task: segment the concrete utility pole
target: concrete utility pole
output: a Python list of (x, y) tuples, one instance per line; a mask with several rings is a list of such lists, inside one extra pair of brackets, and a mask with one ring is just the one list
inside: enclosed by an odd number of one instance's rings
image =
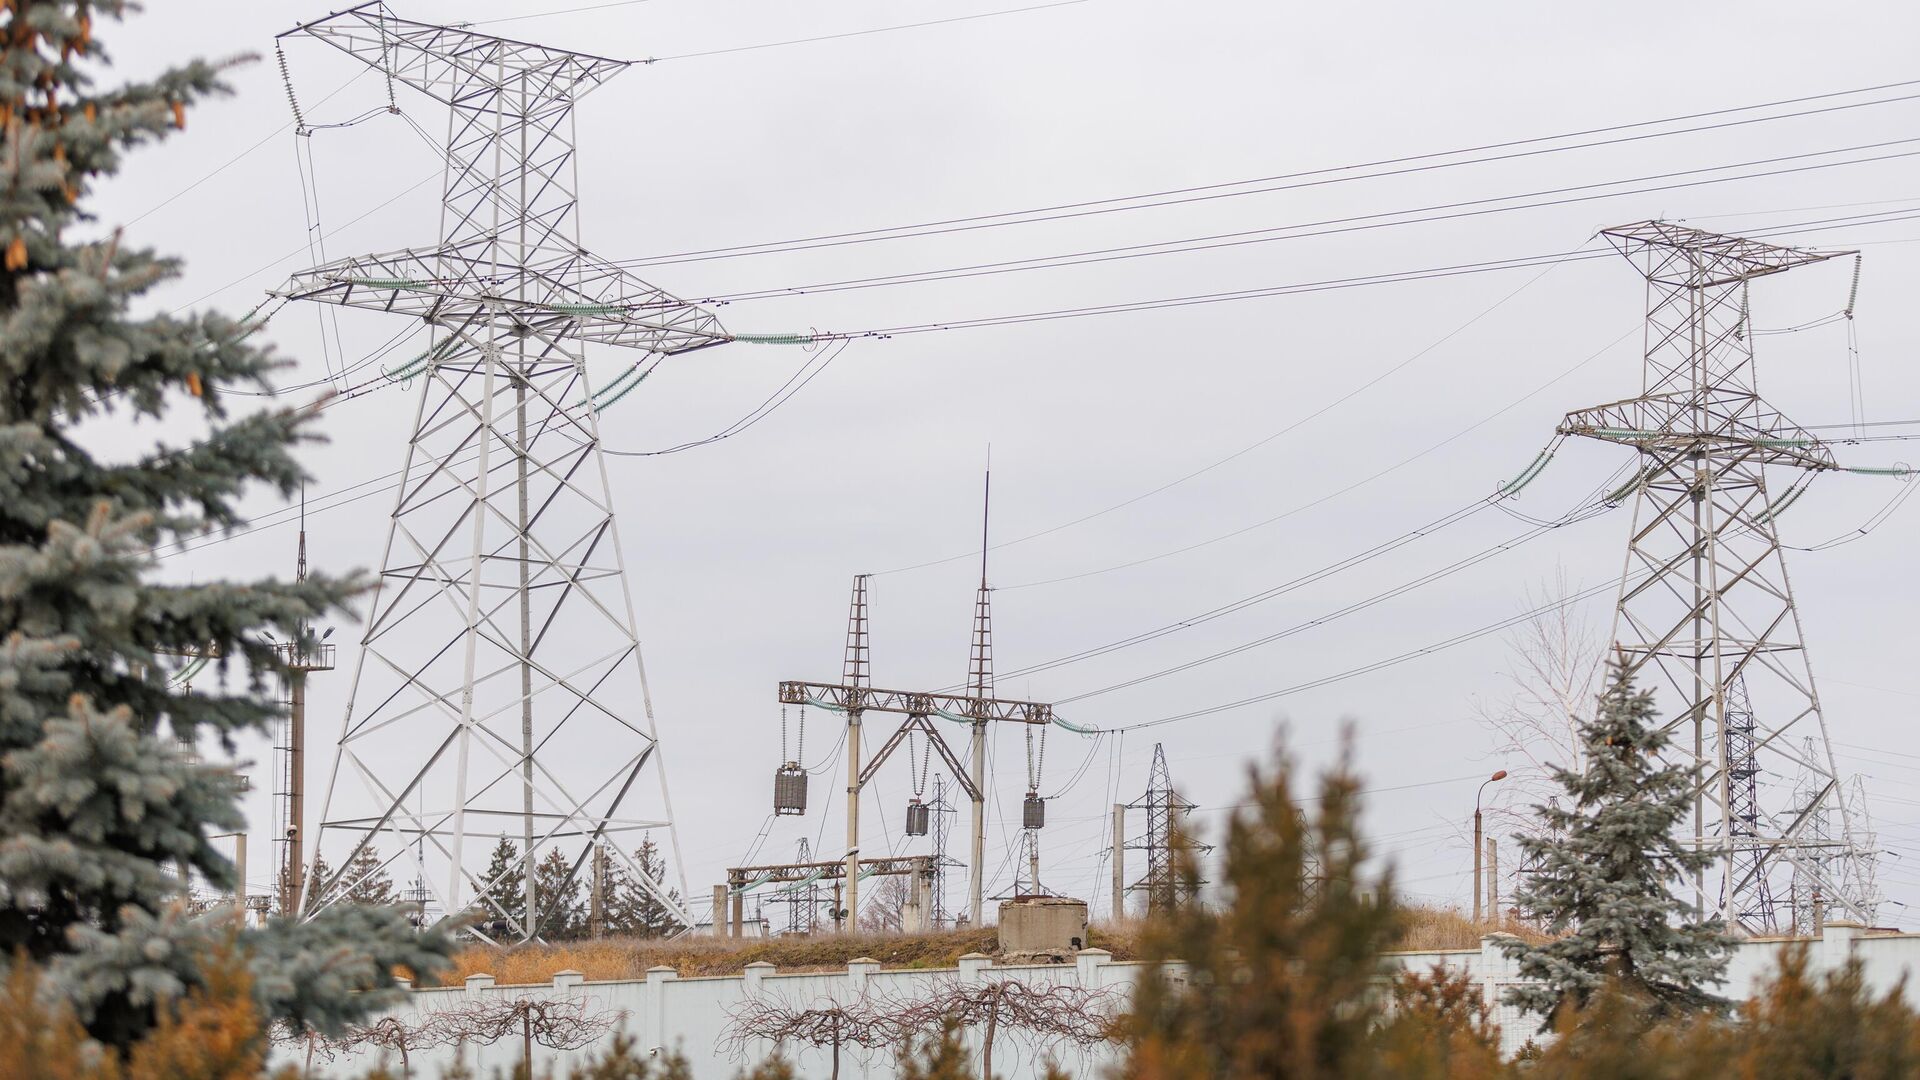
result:
[(1483, 832), (1481, 798), (1487, 785), (1505, 779), (1508, 773), (1504, 770), (1498, 770), (1477, 789), (1473, 820), (1473, 921), (1477, 924), (1482, 921), (1483, 883), (1482, 868)]
[(1125, 895), (1126, 889), (1124, 864), (1125, 838), (1125, 818), (1126, 804), (1115, 803), (1112, 808), (1111, 860), (1112, 864), (1112, 917), (1116, 922), (1125, 918)]
[(1485, 840), (1488, 865), (1487, 901), (1488, 907), (1487, 916), (1497, 923), (1500, 919), (1500, 884), (1498, 864), (1498, 851), (1497, 838), (1489, 837)]

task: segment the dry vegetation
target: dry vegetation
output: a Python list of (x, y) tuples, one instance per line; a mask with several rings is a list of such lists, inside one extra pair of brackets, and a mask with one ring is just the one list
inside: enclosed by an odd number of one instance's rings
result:
[(1455, 909), (1413, 906), (1405, 908), (1402, 935), (1393, 948), (1397, 951), (1429, 951), (1479, 948), (1482, 935), (1494, 933), (1512, 934), (1534, 945), (1543, 942), (1550, 937), (1537, 927), (1507, 915), (1475, 923), (1470, 916)]
[[(592, 980), (643, 979), (651, 966), (670, 966), (682, 977), (739, 974), (748, 964), (765, 961), (786, 972), (835, 970), (862, 956), (878, 960), (887, 968), (951, 968), (967, 953), (999, 954), (994, 928), (919, 935), (889, 934), (830, 935), (754, 939), (739, 943), (702, 937), (671, 941), (625, 938), (501, 949), (479, 945), (457, 953), (452, 970), (440, 981), (455, 985), (471, 974), (487, 973), (503, 985), (547, 982), (559, 971), (576, 970)], [(1479, 948), (1481, 934), (1504, 931), (1535, 943), (1546, 938), (1537, 929), (1512, 918), (1476, 924), (1466, 915), (1450, 909), (1415, 907), (1406, 909), (1406, 929), (1396, 948), (1407, 951)], [(1092, 926), (1089, 945), (1108, 950), (1119, 961), (1141, 956), (1139, 922)]]
[[(765, 961), (788, 973), (842, 969), (850, 960), (869, 956), (889, 968), (951, 968), (967, 953), (997, 954), (997, 930), (989, 928), (920, 935), (886, 934), (830, 935), (754, 939), (739, 943), (702, 937), (673, 940), (612, 938), (596, 941), (500, 949), (476, 945), (456, 955), (453, 968), (441, 981), (456, 984), (473, 973), (491, 973), (500, 984), (548, 982), (557, 971), (575, 970), (594, 980), (644, 978), (649, 967), (668, 966), (684, 977), (737, 974), (748, 964)], [(1118, 960), (1137, 956), (1132, 928), (1108, 929), (1096, 926), (1089, 934), (1091, 945), (1112, 951)]]

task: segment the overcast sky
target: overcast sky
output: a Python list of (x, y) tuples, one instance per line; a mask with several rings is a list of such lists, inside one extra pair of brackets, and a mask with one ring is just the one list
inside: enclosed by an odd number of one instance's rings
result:
[[(743, 857), (790, 858), (799, 836), (840, 847), (834, 719), (814, 712), (807, 736), (816, 812), (769, 824), (771, 772), (780, 761), (778, 679), (837, 680), (850, 577), (871, 571), (876, 683), (937, 688), (964, 678), (977, 560), (966, 554), (977, 549), (981, 473), (991, 447), (996, 542), (1127, 506), (991, 554), (997, 665), (1007, 672), (1172, 623), (1340, 560), (1483, 497), (1530, 462), (1568, 410), (1636, 394), (1643, 284), (1624, 259), (1607, 259), (1306, 294), (857, 341), (777, 412), (733, 439), (677, 455), (609, 461), (694, 901)], [(633, 67), (582, 103), (578, 114), (584, 245), (612, 259), (654, 256), (1239, 181), (1913, 80), (1920, 9), (1884, 2), (1837, 15), (1807, 4), (1671, 5), (1145, 3), (1103, 0), (836, 40), (692, 55), (996, 10), (1016, 3), (656, 1), (483, 25), (480, 30), (656, 64)], [(184, 135), (135, 157), (97, 205), (103, 220), (186, 262), (159, 302), (245, 312), (308, 258), (304, 233), (315, 205), (329, 256), (432, 243), (437, 232), (437, 157), (399, 117), (314, 133), (307, 213), (272, 39), (319, 6), (160, 1), (106, 40), (130, 74), (190, 55), (260, 54), (231, 76), (237, 96), (193, 110)], [(1475, 706), (1507, 693), (1511, 645), (1497, 634), (1380, 671), (1119, 738), (1049, 737), (1041, 788), (1055, 799), (1043, 838), (1045, 884), (1106, 906), (1107, 806), (1139, 796), (1155, 741), (1210, 825), (1282, 725), (1308, 762), (1327, 762), (1348, 719), (1370, 796), (1366, 823), (1418, 899), (1466, 904), (1470, 864), (1464, 829), (1478, 779), (1504, 764)], [(1659, 216), (1727, 232), (1920, 206), (1920, 158), (1870, 163), (1130, 261), (730, 303), (720, 313), (735, 331), (859, 330), (1240, 290), (1573, 251), (1604, 226)], [(657, 286), (697, 298), (1404, 211), (1913, 138), (1920, 100), (1514, 160), (1038, 224), (643, 269)], [(1084, 726), (1135, 724), (1291, 687), (1434, 644), (1522, 611), (1559, 577), (1581, 589), (1617, 576), (1629, 519), (1619, 510), (1555, 532), (1397, 599), (1218, 661), (1061, 707)], [(1849, 545), (1792, 556), (1793, 581), (1841, 763), (1865, 773), (1882, 842), (1898, 856), (1920, 839), (1920, 680), (1912, 671), (1916, 510), (1906, 509)], [(1527, 530), (1495, 510), (1238, 614), (999, 686), (1003, 694), (1055, 701), (1173, 666), (1330, 613)], [(608, 448), (642, 451), (704, 437), (748, 413), (811, 357), (794, 350), (738, 345), (678, 358), (601, 419)], [(1855, 322), (1866, 421), (1920, 419), (1913, 312), (1920, 220), (1796, 234), (1792, 242), (1865, 251)], [(399, 466), (415, 400), (393, 388), (330, 409), (312, 464), (316, 506)], [(1772, 403), (1806, 425), (1853, 421), (1844, 324), (1759, 338), (1763, 387)], [(383, 87), (323, 44), (291, 39), (286, 54), (309, 123), (338, 122), (385, 104)], [(166, 560), (166, 572), (198, 579), (291, 572), (294, 534), (276, 498), (260, 498), (256, 531)], [(1810, 547), (1858, 529), (1901, 490), (1899, 480), (1829, 475), (1782, 522), (1786, 542)], [(306, 382), (371, 351), (398, 328), (373, 316), (341, 320), (340, 357), (312, 311), (290, 307), (266, 332)], [(1755, 326), (1795, 327), (1845, 306), (1852, 261), (1839, 259), (1754, 286)], [(1580, 505), (1630, 454), (1597, 444), (1567, 446), (1512, 509), (1547, 520)], [(315, 565), (341, 572), (378, 563), (389, 495), (310, 517)], [(312, 683), (313, 791), (332, 752), (357, 630), (345, 629), (341, 671)], [(577, 4), (421, 1), (395, 7), (409, 19), (481, 21)], [(1011, 730), (995, 743), (995, 805), (1017, 815), (1025, 753)], [(904, 762), (870, 803), (869, 829), (899, 851)], [(989, 894), (1009, 886), (1011, 823), (990, 826)], [(1920, 904), (1920, 868), (1895, 857), (1881, 871), (1890, 898)], [(1840, 447), (1853, 464), (1913, 460), (1914, 442)], [(270, 883), (265, 795), (255, 798), (254, 887)], [(402, 87), (400, 107), (428, 133), (444, 130), (442, 109)], [(1604, 639), (1610, 596), (1575, 610)], [(624, 361), (592, 353), (597, 379)], [(1203, 476), (1158, 489), (1258, 443)], [(1847, 157), (1905, 154), (1907, 142)]]

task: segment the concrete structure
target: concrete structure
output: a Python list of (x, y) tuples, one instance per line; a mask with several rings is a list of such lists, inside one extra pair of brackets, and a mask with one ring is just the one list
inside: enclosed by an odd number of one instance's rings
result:
[(998, 915), (998, 936), (1001, 953), (1011, 957), (1051, 957), (1063, 960), (1079, 951), (1087, 942), (1088, 906), (1085, 901), (1062, 897), (1044, 896), (1024, 896), (1001, 902)]
[[(878, 962), (862, 957), (833, 972), (783, 974), (767, 963), (752, 964), (739, 976), (681, 978), (670, 968), (652, 968), (643, 980), (585, 981), (576, 972), (560, 972), (551, 983), (500, 987), (489, 975), (473, 975), (463, 986), (415, 990), (392, 1015), (408, 1021), (473, 1000), (531, 998), (582, 998), (592, 1012), (616, 1021), (646, 1051), (671, 1048), (686, 1056), (695, 1080), (726, 1080), (771, 1051), (771, 1046), (751, 1045), (736, 1054), (728, 1044), (727, 1027), (743, 1004), (762, 997), (802, 1006), (853, 1002), (870, 995), (886, 1000), (910, 997), (941, 985), (1011, 978), (1040, 986), (1067, 985), (1125, 995), (1148, 966), (1137, 962), (1114, 962), (1105, 950), (1087, 949), (1061, 964), (996, 965), (990, 957), (969, 955), (954, 969), (883, 970)], [(1871, 993), (1883, 994), (1920, 972), (1920, 935), (1870, 930), (1835, 923), (1810, 944), (1810, 970), (1815, 977), (1859, 958)], [(1535, 1021), (1497, 1003), (1507, 988), (1520, 981), (1499, 948), (1499, 936), (1489, 936), (1475, 949), (1388, 954), (1388, 963), (1402, 970), (1426, 971), (1438, 966), (1479, 980), (1487, 1000), (1494, 1002), (1506, 1050), (1515, 1051), (1535, 1033)], [(1783, 938), (1750, 940), (1737, 946), (1722, 993), (1745, 998), (1774, 970)], [(994, 1043), (995, 1073), (1007, 1080), (1032, 1080), (1039, 1075), (1034, 1050), (1012, 1034)], [(841, 1074), (850, 1080), (889, 1080), (897, 1074), (890, 1053), (844, 1049)], [(510, 1069), (520, 1051), (517, 1039), (468, 1049), (464, 1059), (480, 1076)], [(1055, 1049), (1060, 1063), (1073, 1076), (1094, 1077), (1112, 1062), (1104, 1048), (1086, 1054), (1067, 1046)], [(358, 1074), (378, 1061), (378, 1052), (364, 1052), (315, 1061), (320, 1074)], [(831, 1069), (826, 1051), (788, 1049), (800, 1077), (825, 1078)], [(452, 1048), (414, 1052), (414, 1075), (431, 1076), (454, 1059)], [(602, 1043), (574, 1053), (535, 1048), (536, 1070), (582, 1061)], [(302, 1046), (276, 1046), (272, 1067), (302, 1062)]]

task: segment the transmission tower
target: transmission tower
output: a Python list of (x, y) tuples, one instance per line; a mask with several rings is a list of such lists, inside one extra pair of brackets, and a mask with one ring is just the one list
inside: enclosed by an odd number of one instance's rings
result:
[(933, 782), (933, 798), (927, 805), (931, 820), (933, 870), (930, 886), (930, 922), (935, 929), (945, 926), (950, 916), (946, 904), (946, 869), (962, 864), (946, 855), (954, 817), (958, 812), (946, 797), (947, 787), (944, 774), (935, 774)]
[(1761, 851), (1753, 843), (1762, 835), (1757, 764), (1755, 760), (1754, 716), (1743, 675), (1729, 684), (1726, 717), (1729, 771), (1730, 833), (1734, 841), (1734, 878), (1752, 882), (1735, 914), (1741, 928), (1753, 936), (1769, 934), (1779, 931), (1771, 886)]
[[(787, 907), (786, 933), (800, 935), (813, 934), (823, 905), (822, 894), (816, 877), (787, 886), (766, 899), (763, 904), (783, 905)], [(797, 842), (795, 864), (807, 864), (813, 861), (810, 841), (802, 836)]]
[(1196, 805), (1183, 799), (1173, 787), (1162, 744), (1155, 744), (1147, 791), (1127, 808), (1146, 811), (1146, 831), (1142, 837), (1125, 845), (1127, 850), (1145, 850), (1147, 866), (1145, 875), (1129, 887), (1128, 891), (1145, 893), (1147, 914), (1163, 914), (1191, 898), (1191, 892), (1179, 881), (1175, 855), (1177, 846), (1184, 845), (1198, 854), (1212, 850), (1208, 846), (1195, 843), (1180, 830), (1180, 822)]
[[(1759, 396), (1748, 319), (1748, 286), (1752, 280), (1850, 253), (1806, 251), (1653, 221), (1603, 231), (1648, 282), (1643, 389), (1637, 397), (1568, 414), (1558, 431), (1632, 447), (1640, 455), (1635, 513), (1612, 633), (1620, 664), (1659, 700), (1674, 760), (1698, 771), (1686, 841), (1715, 856), (1715, 869), (1693, 880), (1696, 908), (1734, 923), (1743, 912), (1762, 910), (1783, 865), (1822, 884), (1830, 908), (1870, 924), (1875, 901), (1843, 882), (1862, 880), (1861, 861), (1874, 858), (1852, 823), (1811, 671), (1774, 520), (1779, 497), (1770, 495), (1767, 467), (1817, 472), (1838, 468), (1828, 447), (1770, 406)], [(1759, 784), (1757, 777), (1804, 773), (1818, 778), (1805, 801)], [(1811, 828), (1826, 814), (1832, 835), (1816, 838)], [(1733, 687), (1743, 681), (1746, 709), (1736, 711)]]
[[(513, 930), (525, 939), (540, 929), (531, 891), (537, 851), (557, 845), (570, 850), (576, 878), (594, 845), (618, 832), (671, 827), (671, 813), (584, 356), (588, 342), (637, 350), (641, 359), (704, 348), (730, 340), (711, 314), (657, 289), (581, 247), (577, 220), (574, 104), (631, 63), (403, 19), (376, 1), (289, 30), (317, 39), (449, 108), (438, 243), (331, 262), (294, 275), (281, 296), (404, 316), (427, 324), (431, 345), (399, 373), (419, 377), (417, 411), (313, 851), (316, 857), (330, 833), (345, 833), (355, 853), (381, 831), (395, 836), (395, 853), (421, 847), (436, 869), (426, 875), (445, 913), (458, 914), (476, 896), (494, 917), (506, 914), (469, 864), (486, 853), (476, 841), (517, 832), (525, 862), (529, 919)], [(638, 882), (680, 919), (692, 922), (681, 903), (626, 855), (633, 843), (609, 846)], [(333, 884), (308, 882), (325, 901)]]
[[(1820, 797), (1825, 785), (1822, 776), (1805, 770), (1796, 782), (1795, 805), (1809, 808), (1805, 834), (1817, 844), (1802, 861), (1794, 866), (1789, 885), (1791, 931), (1808, 937), (1818, 934), (1833, 903), (1833, 886), (1864, 899), (1870, 907), (1881, 901), (1874, 859), (1845, 859), (1844, 848), (1832, 843), (1838, 834), (1840, 821), (1851, 820), (1856, 841), (1871, 852), (1878, 844), (1867, 815), (1863, 789), (1857, 776), (1844, 788), (1838, 805), (1847, 811), (1844, 819), (1834, 805)], [(1809, 745), (1802, 750), (1811, 753), (1815, 749)]]

